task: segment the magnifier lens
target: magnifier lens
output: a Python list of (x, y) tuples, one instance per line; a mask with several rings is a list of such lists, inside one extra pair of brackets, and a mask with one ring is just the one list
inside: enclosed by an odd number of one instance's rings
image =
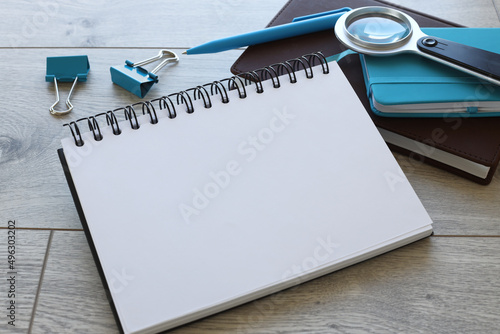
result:
[(376, 44), (384, 44), (393, 43), (401, 40), (408, 36), (411, 32), (411, 26), (399, 18), (381, 13), (366, 13), (368, 14), (361, 15), (353, 19), (346, 27), (347, 30), (353, 37), (365, 42)]

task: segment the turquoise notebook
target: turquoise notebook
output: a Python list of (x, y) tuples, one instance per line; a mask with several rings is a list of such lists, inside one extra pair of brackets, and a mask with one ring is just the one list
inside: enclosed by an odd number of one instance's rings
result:
[[(484, 82), (470, 75), (418, 55), (406, 54), (389, 57), (361, 56), (361, 61), (369, 100), (373, 111), (380, 116), (399, 117), (445, 117), (456, 116), (463, 117), (500, 116), (500, 86)], [(426, 34), (458, 42), (493, 52), (500, 53), (500, 28), (422, 28)]]

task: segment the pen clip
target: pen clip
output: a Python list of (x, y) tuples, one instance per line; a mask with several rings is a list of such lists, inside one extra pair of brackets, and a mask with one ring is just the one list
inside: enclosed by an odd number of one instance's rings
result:
[(342, 8), (330, 11), (322, 12), (304, 16), (294, 18), (292, 21), (293, 22), (297, 22), (315, 18), (324, 16), (342, 13), (343, 13), (353, 10), (349, 7), (344, 7)]

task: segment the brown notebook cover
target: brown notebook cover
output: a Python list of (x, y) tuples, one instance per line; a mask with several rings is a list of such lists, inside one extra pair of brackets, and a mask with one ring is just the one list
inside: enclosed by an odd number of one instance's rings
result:
[[(371, 111), (366, 92), (359, 56), (354, 54), (340, 60), (339, 64), (377, 127), (427, 145), (424, 151), (430, 151), (437, 149), (479, 164), (490, 167), (486, 177), (479, 177), (449, 165), (418, 154), (398, 146), (390, 144), (391, 149), (467, 178), (481, 184), (489, 184), (500, 160), (500, 118), (408, 118), (388, 118), (377, 116)], [(347, 49), (336, 39), (333, 29), (248, 47), (231, 67), (232, 73), (239, 74), (310, 53), (320, 51), (326, 56), (337, 54)], [(409, 14), (418, 22), (421, 27), (447, 27), (459, 25), (422, 13), (408, 9), (381, 0), (289, 0), (268, 26), (273, 26), (291, 22), (293, 18), (343, 7), (357, 8), (367, 6), (384, 6), (397, 8)]]

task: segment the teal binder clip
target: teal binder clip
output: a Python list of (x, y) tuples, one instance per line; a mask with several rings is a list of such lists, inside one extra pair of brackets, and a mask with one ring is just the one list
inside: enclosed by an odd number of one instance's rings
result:
[[(158, 82), (158, 77), (156, 73), (166, 65), (169, 63), (178, 62), (179, 58), (174, 52), (167, 50), (161, 50), (158, 55), (139, 62), (133, 63), (128, 60), (125, 61), (125, 65), (112, 67), (110, 69), (112, 81), (116, 84), (136, 95), (141, 98), (144, 98), (154, 84)], [(162, 59), (164, 59), (160, 64), (151, 71), (145, 70), (142, 66)]]
[[(68, 113), (74, 108), (70, 101), (70, 98), (77, 81), (84, 82), (87, 80), (87, 76), (90, 69), (88, 58), (85, 54), (79, 56), (71, 56), (47, 57), (45, 82), (55, 82), (56, 94), (56, 102), (49, 108), (50, 114), (57, 116), (63, 115)], [(63, 111), (56, 111), (55, 107), (59, 102), (59, 93), (57, 81), (64, 82), (73, 82), (73, 83), (66, 101), (67, 110)]]

